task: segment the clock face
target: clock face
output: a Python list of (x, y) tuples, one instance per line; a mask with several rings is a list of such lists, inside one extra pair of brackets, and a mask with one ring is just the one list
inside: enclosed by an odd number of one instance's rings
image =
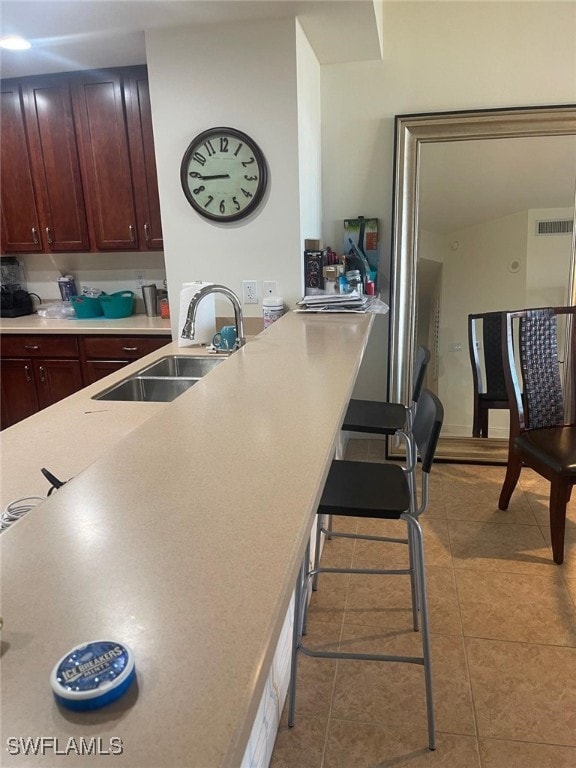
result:
[(200, 134), (191, 142), (184, 155), (181, 166), (181, 181), (184, 192), (191, 205), (199, 214), (208, 219), (225, 223), (236, 221), (252, 213), (262, 200), (267, 184), (267, 171), (265, 159), (257, 144), (246, 134), (231, 128), (212, 128)]

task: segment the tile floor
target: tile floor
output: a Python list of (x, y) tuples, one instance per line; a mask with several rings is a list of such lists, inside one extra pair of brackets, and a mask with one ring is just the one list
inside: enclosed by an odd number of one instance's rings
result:
[[(569, 504), (564, 565), (558, 566), (551, 561), (547, 515), (548, 484), (529, 470), (524, 470), (507, 513), (496, 508), (505, 467), (440, 464), (433, 466), (429, 509), (422, 520), (425, 537), (438, 745), (435, 752), (428, 751), (422, 668), (404, 664), (314, 659), (300, 655), (296, 726), (288, 730), (284, 711), (270, 768), (514, 768), (576, 768), (576, 498)], [(410, 596), (407, 577), (329, 575), (324, 575), (310, 605), (308, 643), (365, 650), (390, 649), (395, 652), (420, 654), (420, 635), (411, 631)], [(365, 565), (380, 561), (401, 562), (403, 546), (337, 539), (326, 543), (322, 563)], [(374, 440), (351, 440), (348, 457), (365, 460), (383, 461), (382, 443)], [(358, 530), (385, 532), (403, 523), (358, 520)]]

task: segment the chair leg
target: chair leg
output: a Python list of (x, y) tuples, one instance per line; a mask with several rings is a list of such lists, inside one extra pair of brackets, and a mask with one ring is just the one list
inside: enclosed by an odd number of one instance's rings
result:
[(566, 509), (571, 487), (561, 480), (553, 480), (551, 484), (550, 500), (549, 502), (551, 539), (553, 555), (553, 559), (556, 564), (562, 564), (564, 559), (564, 548)]
[(477, 395), (475, 395), (474, 400), (473, 426), (473, 437), (480, 437), (481, 435), (480, 428), (481, 430), (480, 421), (480, 416), (479, 401)]
[(488, 438), (488, 423), (489, 411), (486, 407), (481, 409), (480, 424), (480, 436), (484, 438)]
[(507, 469), (505, 479), (500, 494), (498, 506), (500, 510), (507, 510), (512, 495), (519, 479), (522, 466), (522, 460), (511, 450), (509, 450)]
[(413, 533), (412, 539), (414, 546), (414, 556), (420, 600), (421, 629), (423, 653), (423, 660), (425, 683), (429, 749), (434, 751), (436, 747), (435, 728), (435, 717), (434, 713), (430, 637), (426, 590), (426, 579), (424, 561), (424, 548), (422, 530), (417, 520), (410, 515), (406, 515), (405, 518)]

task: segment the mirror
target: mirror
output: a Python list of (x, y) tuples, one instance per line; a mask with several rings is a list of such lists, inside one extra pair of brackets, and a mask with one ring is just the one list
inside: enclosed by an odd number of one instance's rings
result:
[[(573, 226), (576, 179), (576, 105), (552, 107), (397, 116), (396, 123), (391, 315), (390, 320), (390, 400), (409, 402), (412, 363), (418, 343), (427, 343), (433, 355), (426, 384), (439, 395), (445, 406), (445, 423), (437, 457), (463, 461), (507, 461), (508, 411), (490, 411), (489, 438), (472, 438), (473, 389), (467, 325), (467, 314), (539, 306), (576, 303), (574, 230)], [(538, 229), (551, 232), (550, 236), (536, 236)]]

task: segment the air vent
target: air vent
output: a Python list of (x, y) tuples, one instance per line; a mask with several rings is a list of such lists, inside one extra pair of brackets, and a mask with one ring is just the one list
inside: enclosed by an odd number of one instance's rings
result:
[(561, 219), (559, 220), (545, 220), (537, 221), (536, 234), (539, 235), (556, 235), (571, 234), (573, 230), (573, 225), (574, 223), (572, 219)]

